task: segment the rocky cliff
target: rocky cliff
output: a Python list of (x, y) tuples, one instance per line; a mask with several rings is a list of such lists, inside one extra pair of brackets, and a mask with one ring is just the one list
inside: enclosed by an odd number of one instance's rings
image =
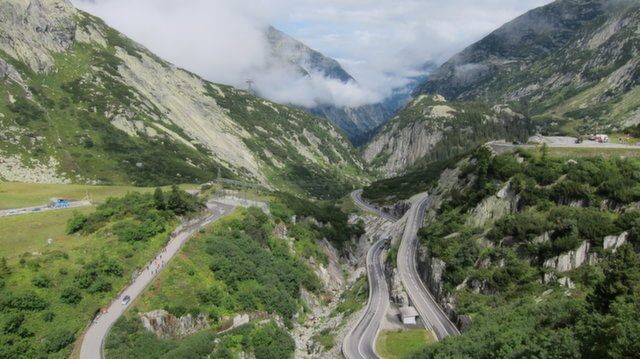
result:
[[(265, 184), (295, 182), (302, 172), (325, 177), (328, 173), (336, 181), (356, 179), (339, 179), (338, 168), (361, 168), (357, 155), (348, 141), (335, 126), (301, 111), (260, 99), (230, 87), (213, 84), (166, 62), (107, 26), (100, 20), (77, 10), (66, 0), (10, 0), (0, 3), (0, 83), (3, 89), (0, 99), (0, 118), (3, 137), (16, 139), (0, 144), (0, 157), (18, 163), (23, 170), (53, 164), (51, 171), (67, 181), (84, 182), (132, 182), (138, 184), (181, 182), (198, 182), (215, 177), (219, 168), (226, 176), (241, 177)], [(9, 179), (11, 168), (0, 175)]]
[(411, 167), (437, 160), (445, 160), (465, 152), (497, 136), (508, 138), (519, 137), (527, 133), (528, 123), (525, 117), (504, 106), (488, 107), (480, 104), (453, 102), (448, 102), (444, 97), (422, 95), (414, 100), (394, 117), (367, 145), (364, 151), (365, 161), (388, 177), (399, 175)]

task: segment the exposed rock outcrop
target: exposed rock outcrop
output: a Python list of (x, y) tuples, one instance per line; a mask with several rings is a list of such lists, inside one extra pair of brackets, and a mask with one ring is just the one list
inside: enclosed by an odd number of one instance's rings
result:
[(156, 310), (154, 311), (140, 314), (140, 319), (145, 329), (155, 334), (161, 338), (181, 338), (195, 333), (209, 327), (207, 315), (201, 314), (195, 317), (189, 314), (178, 318), (164, 310)]
[(623, 232), (621, 235), (617, 236), (614, 235), (605, 237), (604, 239), (603, 246), (605, 250), (610, 249), (615, 252), (615, 250), (622, 246), (623, 245), (628, 242), (627, 241), (629, 236), (629, 232)]
[(584, 264), (589, 262), (590, 258), (594, 258), (588, 254), (591, 247), (589, 241), (584, 241), (577, 249), (549, 259), (544, 262), (543, 267), (545, 268), (554, 269), (558, 272), (566, 272), (577, 268)]

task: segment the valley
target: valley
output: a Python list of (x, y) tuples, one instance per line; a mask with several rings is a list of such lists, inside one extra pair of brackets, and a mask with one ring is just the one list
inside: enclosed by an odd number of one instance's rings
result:
[[(69, 0), (5, 0), (0, 3), (0, 359), (45, 358), (215, 358), (262, 359), (298, 358), (397, 359), (452, 358), (629, 358), (637, 356), (640, 321), (640, 108), (638, 97), (640, 5), (632, 0), (553, 0), (510, 21), (436, 66), (431, 58), (420, 58), (420, 71), (407, 70), (404, 86), (389, 88), (385, 100), (352, 107), (339, 101), (305, 106), (266, 100), (268, 89), (248, 79), (248, 90), (214, 82), (165, 60)], [(338, 87), (362, 85), (346, 69), (359, 67), (345, 60), (336, 61), (271, 25), (261, 25), (263, 62), (251, 74), (285, 71), (297, 81), (325, 81)]]

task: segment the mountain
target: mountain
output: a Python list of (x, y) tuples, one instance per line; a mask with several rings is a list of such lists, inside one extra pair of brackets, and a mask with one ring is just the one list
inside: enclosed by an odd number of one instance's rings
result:
[[(365, 160), (389, 175), (397, 174), (422, 161), (444, 159), (475, 147), (480, 140), (509, 139), (525, 138), (527, 133), (540, 132), (554, 134), (584, 135), (595, 132), (608, 131), (612, 132), (640, 124), (640, 93), (637, 86), (640, 82), (640, 2), (628, 0), (560, 0), (533, 10), (515, 19), (453, 57), (435, 71), (415, 91), (417, 99), (403, 110), (372, 139), (365, 149)], [(478, 110), (478, 105), (485, 108), (464, 127), (451, 126), (452, 122), (465, 117), (469, 120), (470, 111), (458, 108), (470, 107)], [(507, 120), (486, 109), (497, 109), (520, 114), (518, 121)], [(455, 111), (428, 102), (424, 104), (424, 98), (446, 99)], [(446, 111), (450, 121), (444, 123), (433, 114)], [(452, 136), (462, 140), (452, 140)]]
[[(345, 84), (351, 83), (356, 84), (357, 80), (346, 71), (337, 61), (326, 56), (279, 30), (273, 27), (269, 27), (266, 32), (269, 48), (270, 65), (282, 69), (290, 69), (304, 77), (321, 76), (328, 79), (337, 80)], [(322, 104), (305, 110), (311, 113), (328, 119), (340, 127), (355, 144), (363, 143), (369, 133), (385, 123), (398, 108), (393, 100), (385, 102), (354, 107), (341, 107), (329, 104)]]
[(532, 10), (500, 28), (455, 56), (437, 70), (416, 92), (420, 94), (440, 94), (451, 100), (480, 101), (491, 103), (518, 103), (519, 107), (537, 118), (548, 131), (560, 131), (572, 133), (585, 133), (597, 130), (617, 130), (640, 123), (640, 94), (637, 87), (640, 82), (640, 31), (640, 3), (633, 0), (558, 0), (548, 5)]
[(528, 132), (529, 122), (526, 117), (515, 112), (507, 106), (496, 105), (492, 106), (480, 103), (462, 102), (449, 102), (442, 96), (421, 95), (412, 101), (378, 132), (366, 146), (363, 154), (365, 161), (375, 168), (380, 170), (386, 178), (398, 175), (413, 167), (420, 166), (432, 161), (445, 160), (461, 154), (498, 136), (502, 138), (516, 138), (525, 137)]
[(108, 26), (99, 19), (75, 9), (68, 0), (7, 0), (0, 3), (0, 156), (0, 178), (11, 181), (40, 182), (129, 183), (145, 185), (179, 182), (201, 182), (215, 178), (220, 173), (224, 176), (274, 186), (299, 188), (303, 186), (317, 188), (320, 181), (348, 186), (362, 177), (362, 165), (354, 149), (338, 128), (326, 121), (301, 111), (264, 100), (227, 86), (210, 83), (161, 59)]

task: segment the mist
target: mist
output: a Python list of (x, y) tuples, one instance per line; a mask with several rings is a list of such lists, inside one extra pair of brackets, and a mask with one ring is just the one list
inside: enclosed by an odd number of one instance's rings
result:
[[(165, 59), (210, 81), (246, 89), (248, 79), (254, 81), (254, 89), (261, 95), (273, 101), (312, 108), (321, 105), (334, 105), (340, 107), (356, 107), (382, 101), (396, 89), (405, 86), (414, 77), (424, 74), (423, 65), (429, 61), (444, 62), (447, 57), (523, 12), (551, 0), (451, 0), (445, 4), (434, 0), (400, 0), (390, 1), (368, 0), (255, 0), (249, 1), (225, 0), (71, 0), (76, 6), (103, 19), (110, 25)], [(303, 74), (295, 67), (274, 60), (266, 36), (266, 30), (272, 24), (313, 48), (337, 60), (357, 80), (345, 83), (308, 70)]]

